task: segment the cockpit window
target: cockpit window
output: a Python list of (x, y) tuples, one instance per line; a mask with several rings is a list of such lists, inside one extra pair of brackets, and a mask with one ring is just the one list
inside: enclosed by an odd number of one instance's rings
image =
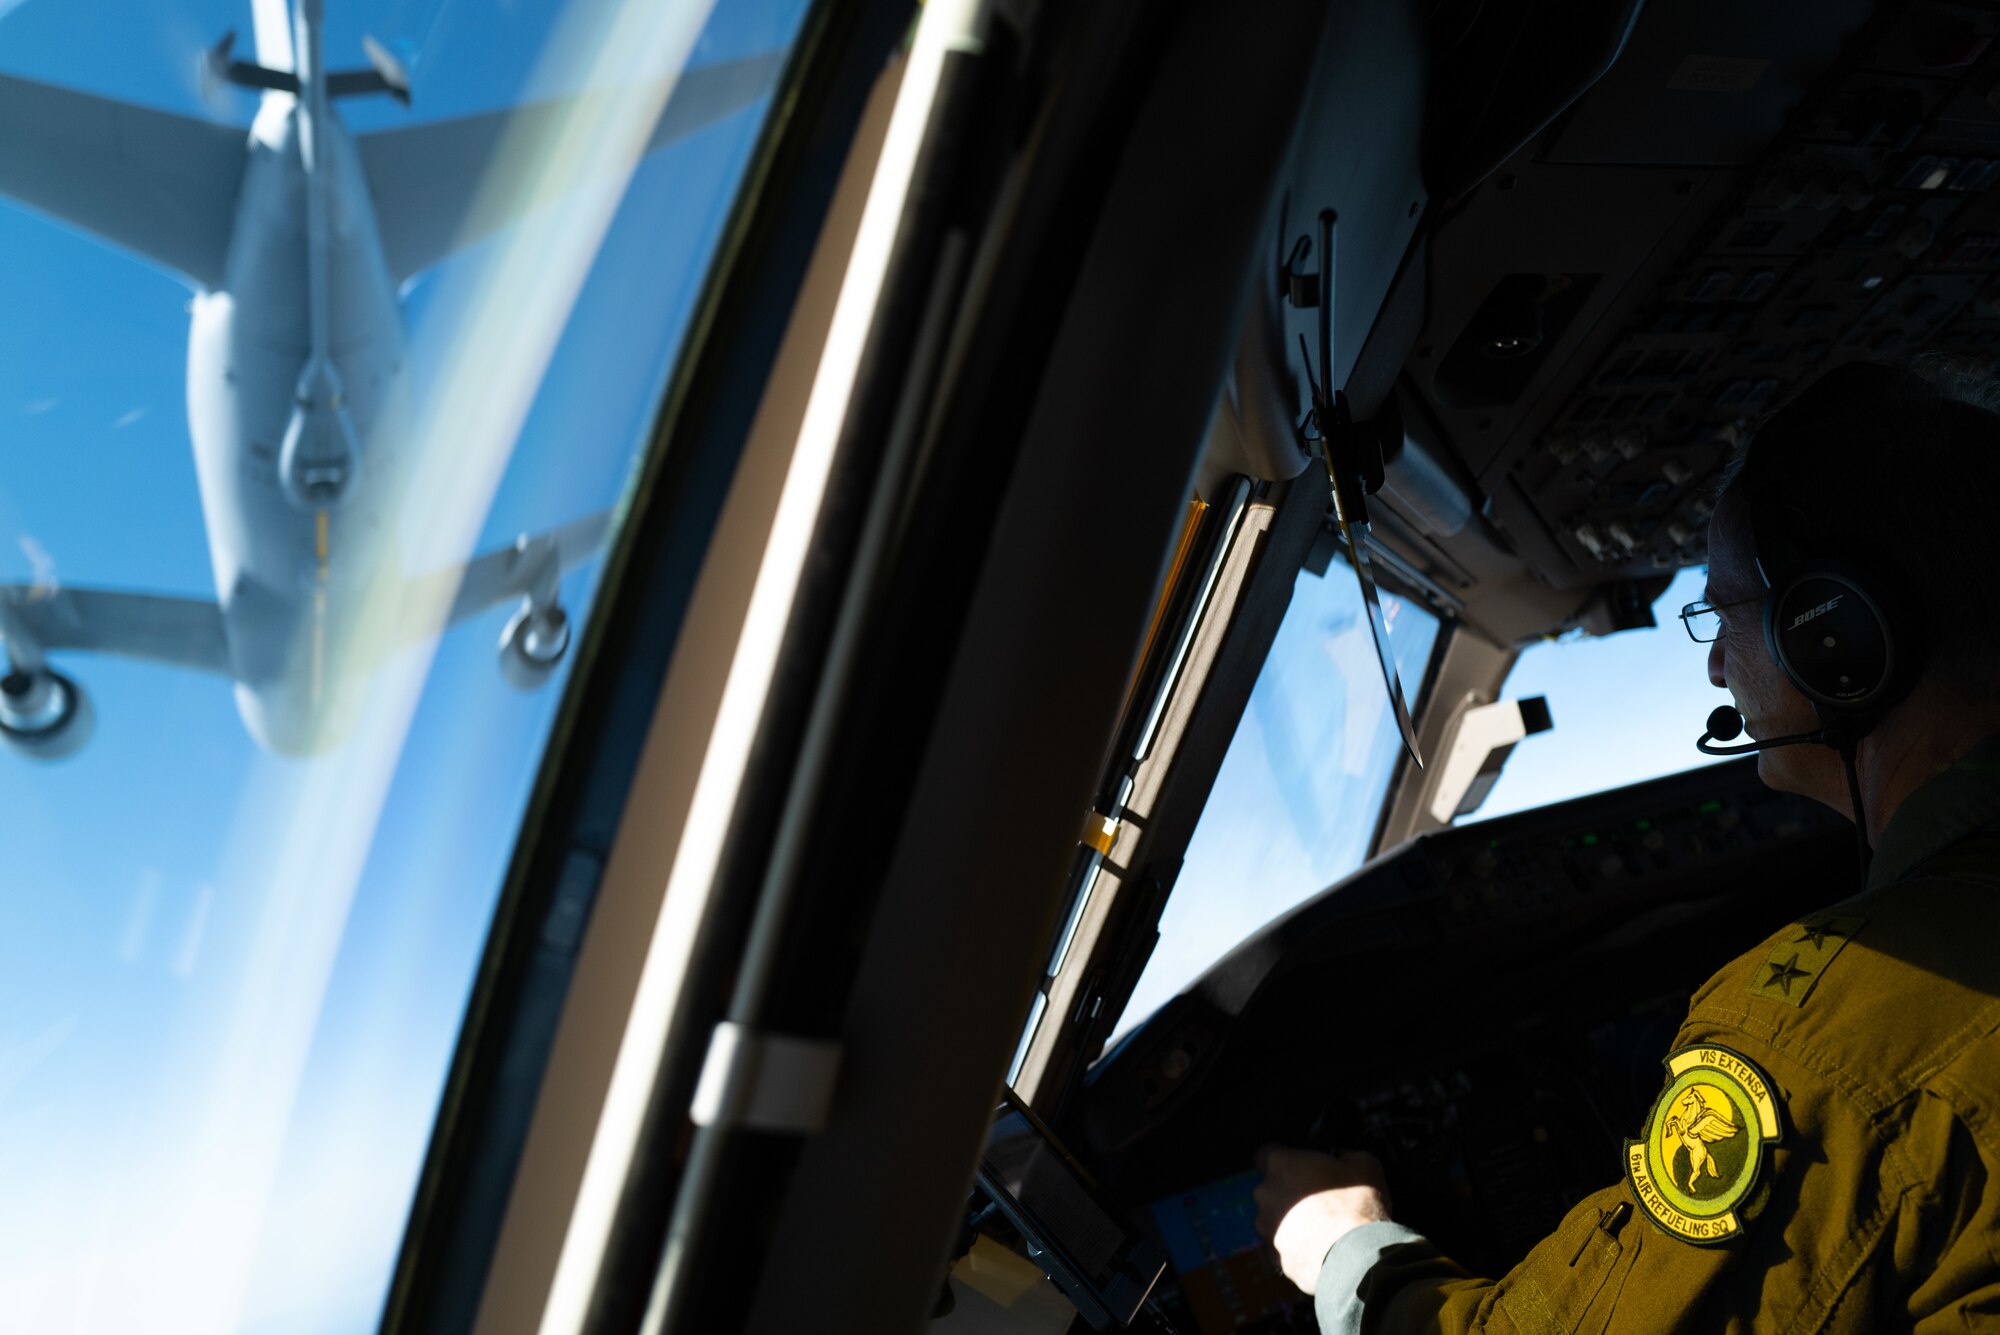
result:
[[(1252, 932), (1357, 867), (1365, 855), (1402, 743), (1376, 655), (1365, 607), (1351, 568), (1336, 561), (1321, 576), (1305, 569), (1219, 772), (1159, 924), (1160, 939), (1117, 1025), (1121, 1031), (1139, 1022)], [(1400, 677), (1414, 689), (1422, 682), (1440, 634), (1439, 620), (1418, 604), (1385, 592), (1382, 596)]]
[(1614, 788), (1718, 761), (1694, 748), (1709, 711), (1729, 700), (1707, 680), (1707, 645), (1694, 643), (1682, 629), (1677, 611), (1703, 597), (1705, 571), (1695, 567), (1679, 573), (1652, 607), (1657, 626), (1594, 638), (1575, 635), (1530, 646), (1521, 653), (1501, 693), (1507, 698), (1546, 697), (1554, 727), (1517, 744), (1489, 795), (1472, 819), (1484, 819)]
[(348, 1332), (375, 1325), (503, 874), (633, 476), (807, 0), (584, 0), (571, 4), (408, 0), (24, 5), (0, 6), (0, 810), (7, 835), (0, 940), (0, 1329)]

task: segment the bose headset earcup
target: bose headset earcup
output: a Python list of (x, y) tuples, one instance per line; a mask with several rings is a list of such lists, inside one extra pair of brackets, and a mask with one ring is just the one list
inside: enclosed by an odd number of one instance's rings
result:
[(1764, 630), (1767, 645), (1776, 663), (1797, 688), (1813, 702), (1842, 710), (1863, 711), (1881, 703), (1900, 679), (1899, 638), (1880, 589), (1858, 571), (1832, 562), (1815, 562), (1774, 587), (1764, 600)]
[(1913, 601), (1891, 572), (1801, 551), (1799, 539), (1809, 526), (1802, 511), (1784, 504), (1769, 460), (1753, 445), (1742, 476), (1748, 494), (1751, 544), (1759, 573), (1768, 586), (1762, 607), (1765, 641), (1774, 661), (1792, 684), (1817, 706), (1847, 715), (1866, 729), (1880, 712), (1897, 702), (1913, 682), (1921, 661)]

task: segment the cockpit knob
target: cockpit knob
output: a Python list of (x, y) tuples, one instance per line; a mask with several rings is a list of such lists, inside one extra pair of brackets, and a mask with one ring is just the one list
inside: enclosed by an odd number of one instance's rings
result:
[(1936, 230), (1934, 224), (1928, 219), (1919, 217), (1911, 221), (1896, 233), (1893, 242), (1896, 250), (1906, 258), (1914, 259), (1919, 257), (1928, 249), (1935, 238)]

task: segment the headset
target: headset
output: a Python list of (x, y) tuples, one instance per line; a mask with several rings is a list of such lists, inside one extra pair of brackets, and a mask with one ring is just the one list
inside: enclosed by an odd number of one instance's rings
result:
[[(1766, 645), (1779, 670), (1814, 707), (1819, 730), (1740, 746), (1716, 747), (1712, 740), (1731, 741), (1743, 732), (1742, 716), (1727, 705), (1714, 710), (1697, 748), (1711, 754), (1735, 754), (1803, 743), (1825, 744), (1840, 753), (1846, 771), (1863, 868), (1871, 857), (1855, 755), (1860, 742), (1917, 683), (1925, 663), (1923, 622), (1913, 589), (1870, 548), (1866, 533), (1849, 542), (1812, 541), (1810, 515), (1786, 493), (1785, 480), (1771, 464), (1774, 443), (1761, 431), (1748, 450), (1738, 481), (1746, 497), (1751, 551), (1764, 589), (1761, 624)], [(1867, 485), (1857, 469), (1855, 485)]]
[(1766, 647), (1785, 677), (1813, 704), (1830, 743), (1859, 742), (1915, 684), (1923, 667), (1921, 620), (1916, 599), (1902, 579), (1878, 560), (1853, 560), (1801, 546), (1798, 536), (1810, 529), (1804, 512), (1788, 501), (1766, 455), (1752, 443), (1740, 480), (1745, 489), (1752, 551), (1763, 586), (1762, 625)]

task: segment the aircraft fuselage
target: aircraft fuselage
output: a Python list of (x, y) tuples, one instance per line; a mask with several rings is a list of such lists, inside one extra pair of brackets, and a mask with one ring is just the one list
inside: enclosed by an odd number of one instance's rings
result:
[[(316, 751), (338, 740), (350, 723), (360, 685), (343, 668), (335, 649), (350, 643), (368, 588), (392, 549), (395, 460), (388, 453), (399, 433), (384, 428), (404, 388), (406, 345), (402, 318), (356, 146), (337, 118), (323, 112), (308, 128), (311, 107), (303, 98), (282, 117), (262, 116), (250, 138), (223, 287), (194, 297), (188, 364), (189, 421), (218, 597), (228, 626), (239, 711), (257, 741), (282, 754)], [(344, 413), (355, 448), (351, 475), (338, 498), (325, 506), (303, 505), (283, 484), (279, 462), (288, 429), (309, 411)], [(330, 361), (344, 396), (338, 404), (304, 405), (301, 381), (316, 354)], [(314, 311), (314, 247), (325, 266), (322, 311)], [(323, 216), (316, 238), (312, 214), (316, 204)], [(327, 346), (315, 348), (315, 321)]]
[[(204, 79), (260, 91), (263, 101), (246, 137), (214, 123), (1, 74), (0, 192), (180, 274), (193, 285), (186, 402), (216, 599), (30, 583), (0, 583), (0, 747), (45, 760), (74, 754), (92, 730), (88, 694), (48, 660), (51, 650), (114, 653), (230, 677), (245, 727), (264, 749), (295, 756), (328, 750), (353, 731), (370, 678), (389, 657), (485, 610), (512, 605), (498, 644), (500, 677), (523, 691), (541, 688), (566, 658), (572, 632), (559, 595), (562, 571), (602, 545), (613, 515), (609, 509), (472, 556), (435, 552), (421, 571), (405, 570), (396, 535), (402, 522), (423, 522), (426, 497), (411, 494), (419, 451), (399, 283), (481, 233), (462, 214), (484, 191), (511, 109), (387, 133), (363, 147), (334, 113), (334, 97), (384, 93), (409, 102), (408, 71), (379, 43), (364, 38), (368, 67), (328, 72), (322, 55), (322, 0), (294, 0), (287, 42), (264, 41), (270, 64), (232, 59), (233, 33), (202, 55)], [(690, 102), (678, 134), (733, 111), (759, 95), (761, 59), (725, 65)], [(153, 166), (162, 182), (200, 181), (188, 208), (171, 192), (130, 190)], [(55, 122), (75, 130), (47, 152), (21, 137)], [(385, 183), (395, 252), (386, 245), (370, 166)], [(536, 202), (526, 191), (505, 201), (483, 225)], [(152, 201), (146, 213), (126, 206), (133, 197)]]

